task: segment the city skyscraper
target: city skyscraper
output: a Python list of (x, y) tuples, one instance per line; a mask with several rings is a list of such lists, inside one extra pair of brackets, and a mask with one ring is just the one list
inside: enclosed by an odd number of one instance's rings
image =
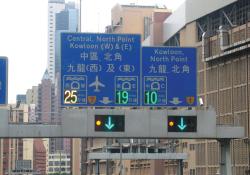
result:
[(38, 121), (41, 122), (45, 123), (49, 123), (53, 122), (53, 123), (57, 122), (57, 112), (58, 110), (54, 104), (56, 103), (55, 92), (55, 86), (49, 78), (49, 75), (47, 70), (46, 70), (43, 76), (41, 83), (38, 87), (38, 104), (37, 108), (38, 114)]
[(63, 32), (75, 32), (79, 31), (80, 22), (79, 24), (80, 12), (79, 7), (75, 2), (71, 2), (65, 3), (65, 0), (49, 0), (48, 5), (48, 60), (47, 67), (49, 75), (49, 77), (53, 82), (55, 81), (56, 73), (60, 71), (60, 33)]
[(55, 42), (56, 20), (56, 14), (60, 12), (65, 9), (65, 1), (63, 0), (49, 0), (48, 5), (48, 58), (47, 67), (49, 74), (49, 78), (52, 80), (54, 80), (55, 68)]
[(65, 9), (62, 11), (56, 14), (56, 21), (55, 26), (56, 24), (55, 39), (55, 67), (54, 65), (55, 71), (54, 77), (56, 80), (56, 74), (59, 73), (60, 73), (61, 57), (60, 52), (60, 42), (61, 44), (60, 36), (62, 32), (78, 32), (79, 30), (79, 25), (78, 21), (79, 15), (79, 9), (76, 9), (76, 7), (75, 3), (71, 2), (69, 2), (69, 3), (65, 5)]

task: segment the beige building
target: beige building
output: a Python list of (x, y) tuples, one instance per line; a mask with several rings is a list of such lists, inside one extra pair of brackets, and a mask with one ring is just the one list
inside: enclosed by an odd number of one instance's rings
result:
[[(249, 147), (249, 56), (250, 24), (249, 22), (250, 0), (231, 0), (221, 1), (213, 0), (209, 1), (191, 0), (187, 0), (184, 4), (169, 17), (164, 23), (164, 45), (168, 46), (197, 47), (198, 81), (198, 96), (203, 99), (205, 107), (211, 106), (215, 108), (217, 115), (217, 124), (240, 126), (245, 126), (245, 138), (231, 141), (232, 175), (245, 175), (250, 174)], [(219, 143), (214, 140), (206, 140), (182, 140), (185, 146), (184, 151), (189, 153), (189, 159), (184, 163), (184, 175), (213, 175), (219, 172), (220, 156)], [(172, 171), (169, 175), (175, 175)], [(170, 167), (166, 166), (167, 170)]]
[[(33, 139), (23, 139), (23, 160), (31, 160), (33, 163), (33, 143), (34, 145)], [(30, 164), (33, 165), (33, 164), (34, 163)], [(33, 167), (32, 168), (33, 170)]]
[(71, 163), (72, 167), (71, 168), (72, 174), (79, 175), (81, 175), (81, 139), (72, 139), (72, 158)]
[(119, 33), (136, 34), (140, 34), (141, 36), (141, 41), (144, 41), (150, 34), (150, 27), (153, 22), (156, 26), (158, 22), (154, 20), (155, 18), (160, 19), (156, 17), (158, 13), (162, 15), (164, 19), (169, 15), (171, 14), (171, 11), (164, 6), (163, 7), (155, 6), (142, 6), (133, 4), (129, 5), (123, 5), (117, 4), (112, 8), (111, 13), (111, 25), (106, 27), (106, 32), (109, 33)]
[(38, 103), (38, 86), (33, 86), (32, 88), (27, 90), (26, 93), (26, 103), (29, 104), (33, 104), (37, 105)]

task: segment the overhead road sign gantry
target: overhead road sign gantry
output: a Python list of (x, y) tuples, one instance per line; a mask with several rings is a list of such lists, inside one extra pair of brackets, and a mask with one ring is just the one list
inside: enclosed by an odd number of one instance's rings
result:
[[(221, 125), (216, 125), (216, 114), (214, 110), (209, 109), (204, 111), (200, 110), (150, 110), (140, 109), (136, 110), (114, 109), (88, 109), (84, 110), (80, 109), (63, 109), (62, 114), (62, 121), (61, 125), (53, 125), (13, 123), (9, 123), (9, 111), (1, 109), (0, 112), (0, 138), (32, 138), (36, 137), (43, 138), (71, 137), (76, 138), (149, 138), (160, 138), (165, 139), (165, 138), (205, 139), (209, 138), (212, 139), (221, 139), (242, 138), (245, 136), (243, 127)], [(170, 131), (168, 126), (168, 122), (171, 116), (177, 116), (181, 119), (177, 121), (177, 125), (185, 129), (182, 131), (178, 130)], [(106, 127), (99, 130), (95, 127), (98, 117), (95, 116), (103, 117), (101, 121), (104, 125), (101, 127)], [(188, 118), (197, 116), (197, 129), (192, 120), (188, 122)], [(120, 129), (120, 126), (124, 126), (124, 129)], [(114, 127), (119, 126), (119, 129)], [(183, 117), (183, 123), (181, 120)]]
[(1, 57), (0, 55), (0, 105), (7, 105), (8, 103), (8, 61), (7, 57)]
[(182, 106), (197, 106), (197, 83), (196, 52), (196, 48), (166, 47), (143, 47), (142, 50), (142, 103), (143, 106), (173, 106), (177, 107)]
[(62, 86), (61, 94), (63, 98), (61, 102), (62, 106), (140, 106), (140, 95), (139, 91), (140, 85), (140, 35), (128, 34), (112, 34), (78, 33), (61, 33), (61, 88)]

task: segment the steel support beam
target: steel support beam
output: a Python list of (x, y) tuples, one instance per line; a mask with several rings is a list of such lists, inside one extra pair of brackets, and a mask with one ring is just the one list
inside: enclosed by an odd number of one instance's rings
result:
[[(186, 160), (187, 158), (187, 153), (122, 153), (122, 160)], [(121, 157), (120, 153), (88, 153), (88, 159), (91, 160), (98, 160), (96, 159), (103, 160), (120, 160), (121, 158)]]
[(227, 15), (223, 9), (222, 12), (222, 13), (230, 25), (231, 27), (235, 27), (236, 25), (235, 26)]

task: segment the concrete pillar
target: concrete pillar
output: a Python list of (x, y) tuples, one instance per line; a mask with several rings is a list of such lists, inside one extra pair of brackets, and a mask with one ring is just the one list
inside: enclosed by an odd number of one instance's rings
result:
[(183, 175), (183, 160), (178, 160), (178, 164), (177, 175)]
[(100, 171), (99, 162), (101, 160), (98, 159), (96, 160), (95, 161), (95, 173), (96, 175), (100, 175)]
[[(106, 175), (111, 175), (112, 173), (112, 161), (108, 159), (106, 161)], [(106, 144), (108, 147), (112, 145), (113, 141), (114, 140), (110, 138), (106, 140)]]
[(81, 141), (81, 175), (86, 175), (87, 173), (87, 163), (86, 165), (87, 159), (87, 150), (86, 152), (87, 146), (87, 140), (86, 138), (82, 138)]
[(219, 139), (220, 145), (220, 152), (221, 156), (220, 165), (220, 175), (232, 175), (231, 162), (230, 145), (230, 139), (221, 139), (220, 141)]

